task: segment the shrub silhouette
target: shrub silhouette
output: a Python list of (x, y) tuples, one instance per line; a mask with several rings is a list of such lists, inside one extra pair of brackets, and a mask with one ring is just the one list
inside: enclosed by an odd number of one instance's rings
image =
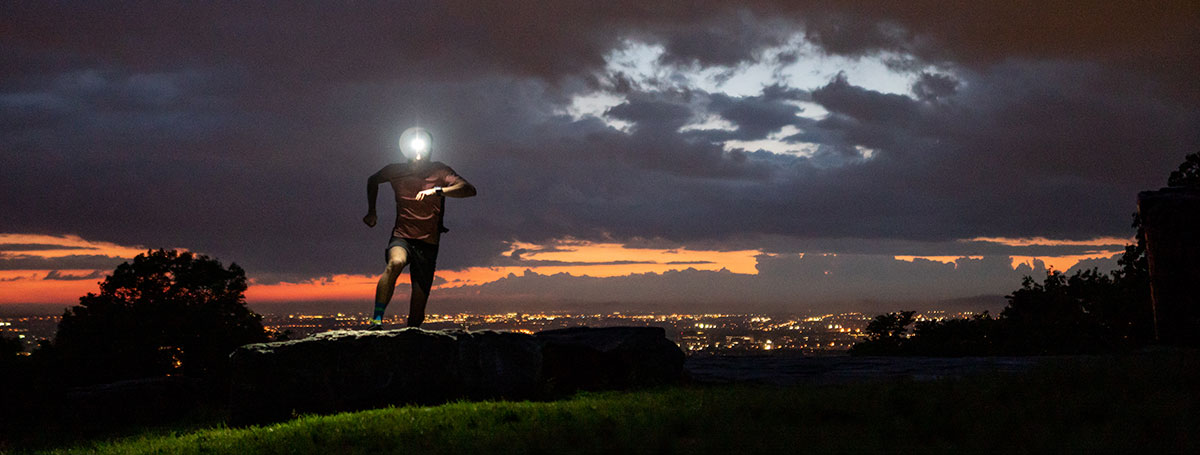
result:
[(1000, 314), (1005, 323), (1004, 352), (1024, 354), (1073, 353), (1108, 351), (1121, 345), (1121, 337), (1109, 328), (1114, 322), (1111, 315), (1120, 313), (1121, 302), (1113, 302), (1110, 294), (1115, 285), (1112, 277), (1093, 269), (1077, 272), (1069, 277), (1058, 270), (1048, 273), (1042, 284), (1037, 283), (1030, 277), (1025, 277), (1021, 288), (1008, 295), (1009, 304)]
[(907, 327), (913, 323), (915, 311), (903, 311), (876, 316), (866, 327), (867, 340), (856, 344), (851, 349), (852, 353), (858, 355), (885, 355), (902, 353), (908, 333)]
[(1200, 152), (1189, 155), (1185, 157), (1185, 161), (1181, 163), (1177, 170), (1172, 172), (1168, 178), (1168, 186), (1173, 187), (1200, 187)]
[(1002, 353), (996, 342), (1003, 337), (1003, 323), (997, 318), (991, 316), (987, 311), (967, 319), (949, 319), (938, 321), (920, 321), (915, 324), (913, 336), (906, 342), (905, 351), (910, 353), (937, 356), (993, 355)]
[(248, 309), (243, 296), (247, 283), (244, 271), (234, 263), (225, 269), (218, 261), (188, 252), (166, 251), (161, 249), (136, 256), (132, 262), (123, 263), (101, 283), (99, 294), (90, 293), (80, 299), (80, 304), (66, 310), (60, 323), (52, 351), (72, 383), (97, 383), (123, 379), (178, 374), (200, 377), (225, 370), (229, 353), (242, 344), (267, 341), (268, 337), (261, 323), (261, 316)]

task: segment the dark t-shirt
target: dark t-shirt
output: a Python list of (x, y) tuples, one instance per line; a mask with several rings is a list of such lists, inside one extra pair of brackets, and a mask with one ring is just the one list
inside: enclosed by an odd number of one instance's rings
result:
[(415, 239), (437, 244), (440, 235), (439, 227), (443, 208), (443, 196), (433, 195), (418, 201), (416, 197), (418, 192), (435, 187), (446, 187), (456, 183), (462, 178), (448, 166), (440, 162), (431, 162), (416, 169), (408, 163), (397, 163), (389, 164), (379, 171), (379, 176), (389, 181), (395, 193), (396, 207), (396, 220), (392, 236), (397, 237)]

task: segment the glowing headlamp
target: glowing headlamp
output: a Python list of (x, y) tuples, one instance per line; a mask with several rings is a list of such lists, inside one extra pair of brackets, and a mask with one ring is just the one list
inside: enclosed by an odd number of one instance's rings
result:
[(404, 131), (400, 137), (399, 142), (399, 146), (402, 152), (407, 156), (415, 160), (428, 159), (431, 150), (432, 140), (430, 133), (424, 129), (419, 127), (413, 127)]

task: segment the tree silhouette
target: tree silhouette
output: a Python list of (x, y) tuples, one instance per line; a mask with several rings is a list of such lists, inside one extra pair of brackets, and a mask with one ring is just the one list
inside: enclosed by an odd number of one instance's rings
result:
[(852, 354), (861, 355), (897, 354), (901, 353), (909, 326), (913, 324), (915, 311), (902, 311), (876, 316), (866, 327), (867, 340), (856, 344), (851, 349)]
[(1173, 187), (1200, 187), (1200, 151), (1186, 156), (1184, 162), (1179, 165), (1178, 169), (1169, 175), (1167, 185)]
[(1009, 303), (1000, 315), (1006, 322), (1006, 350), (1013, 353), (1032, 354), (1059, 353), (1079, 353), (1111, 350), (1117, 343), (1103, 318), (1106, 312), (1110, 313), (1115, 305), (1109, 302), (1114, 283), (1112, 277), (1095, 269), (1090, 269), (1068, 276), (1058, 271), (1049, 272), (1042, 284), (1037, 283), (1030, 277), (1025, 277), (1021, 288), (1006, 297)]
[(244, 271), (234, 263), (226, 269), (217, 261), (202, 255), (160, 249), (136, 256), (132, 262), (123, 263), (101, 283), (99, 294), (90, 293), (80, 299), (80, 305), (67, 309), (60, 323), (52, 350), (75, 383), (109, 382), (120, 379), (177, 374), (200, 376), (225, 370), (229, 353), (242, 344), (267, 341), (268, 337), (261, 323), (261, 317), (246, 307), (243, 294), (247, 286)]
[(1001, 352), (996, 342), (1002, 338), (1003, 321), (993, 317), (987, 311), (969, 318), (955, 318), (923, 321), (915, 323), (913, 334), (903, 345), (903, 351), (910, 354), (944, 356), (989, 355), (994, 355)]

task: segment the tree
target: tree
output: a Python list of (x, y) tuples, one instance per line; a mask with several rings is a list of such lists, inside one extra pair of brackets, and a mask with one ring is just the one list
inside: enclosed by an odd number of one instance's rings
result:
[(1000, 352), (998, 343), (1002, 341), (1003, 320), (992, 317), (988, 311), (968, 318), (954, 318), (916, 322), (912, 336), (903, 344), (903, 351), (911, 354), (943, 356), (994, 355)]
[(1121, 342), (1110, 326), (1114, 308), (1123, 302), (1112, 302), (1113, 278), (1094, 269), (1078, 271), (1070, 276), (1058, 271), (1049, 272), (1041, 285), (1026, 275), (1021, 288), (1006, 297), (1010, 301), (1000, 316), (1005, 322), (1005, 334), (1006, 350), (1013, 353), (1026, 354), (1075, 353), (1107, 351), (1117, 347)]
[(909, 326), (913, 324), (915, 311), (902, 311), (876, 316), (866, 327), (867, 340), (855, 344), (851, 349), (851, 353), (857, 355), (897, 354), (901, 352)]
[(242, 344), (268, 341), (268, 336), (261, 323), (261, 317), (246, 306), (243, 294), (248, 284), (244, 272), (236, 263), (224, 268), (218, 261), (188, 252), (159, 250), (136, 256), (132, 262), (123, 263), (100, 284), (100, 292), (81, 297), (79, 305), (68, 309), (60, 322), (53, 349), (75, 383), (109, 382), (114, 380), (182, 373), (191, 376), (201, 376), (225, 370), (229, 353)]
[(1178, 169), (1169, 175), (1167, 184), (1171, 187), (1200, 187), (1200, 151), (1186, 156), (1184, 162), (1179, 165)]

